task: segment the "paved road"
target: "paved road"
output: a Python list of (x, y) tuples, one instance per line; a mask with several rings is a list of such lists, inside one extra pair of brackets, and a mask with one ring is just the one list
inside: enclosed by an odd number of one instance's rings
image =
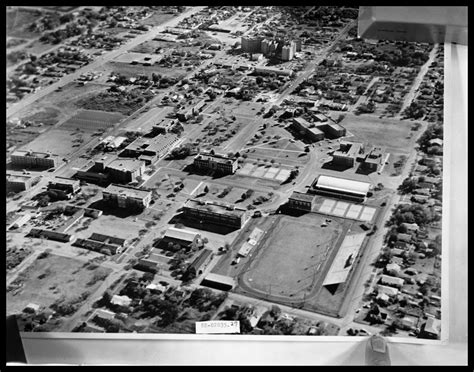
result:
[(32, 94), (25, 97), (19, 102), (14, 104), (7, 109), (7, 118), (9, 118), (16, 114), (24, 108), (50, 93), (57, 89), (59, 87), (69, 83), (80, 77), (81, 74), (92, 71), (107, 62), (110, 61), (129, 50), (142, 43), (152, 39), (159, 33), (166, 29), (168, 27), (173, 27), (187, 17), (200, 11), (206, 7), (200, 6), (198, 7), (192, 7), (178, 16), (167, 21), (160, 25), (153, 28), (148, 32), (138, 36), (122, 46), (99, 57), (89, 64), (77, 70), (73, 73), (62, 77), (59, 81), (48, 86)]
[(345, 26), (330, 44), (319, 52), (317, 57), (311, 62), (307, 65), (303, 71), (301, 71), (297, 78), (289, 84), (289, 86), (282, 92), (277, 100), (274, 104), (279, 106), (283, 100), (299, 85), (310, 76), (313, 72), (315, 67), (324, 59), (331, 54), (336, 45), (341, 39), (345, 37), (351, 27), (358, 21), (356, 19)]
[(405, 95), (404, 101), (400, 110), (397, 116), (399, 118), (406, 108), (411, 104), (415, 97), (421, 83), (430, 66), (434, 59), (435, 59), (439, 44), (435, 44), (429, 55), (429, 58), (425, 64), (421, 68), (411, 87), (409, 92)]

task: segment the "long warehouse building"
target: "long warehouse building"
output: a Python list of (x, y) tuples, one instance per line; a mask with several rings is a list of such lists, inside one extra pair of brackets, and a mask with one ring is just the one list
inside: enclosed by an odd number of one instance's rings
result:
[(315, 193), (316, 194), (328, 196), (336, 198), (349, 200), (355, 202), (365, 202), (366, 198), (371, 186), (370, 183), (346, 179), (320, 175), (313, 183), (309, 192)]

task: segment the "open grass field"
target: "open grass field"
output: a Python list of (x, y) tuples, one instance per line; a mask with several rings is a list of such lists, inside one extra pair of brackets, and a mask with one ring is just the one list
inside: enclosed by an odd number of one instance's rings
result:
[(22, 272), (16, 282), (21, 281), (23, 285), (20, 292), (13, 296), (13, 291), (7, 293), (7, 314), (20, 313), (29, 303), (35, 303), (42, 306), (48, 307), (57, 301), (63, 298), (67, 301), (82, 295), (93, 293), (103, 281), (101, 280), (95, 280), (94, 277), (101, 276), (102, 278), (110, 273), (111, 269), (106, 269), (101, 267), (93, 268), (94, 266), (84, 266), (86, 263), (73, 259), (50, 254), (46, 258), (38, 259), (30, 266)]
[(92, 110), (84, 110), (69, 119), (60, 126), (61, 129), (74, 131), (79, 129), (86, 132), (94, 132), (100, 129), (106, 129), (114, 125), (120, 121), (124, 116), (118, 113), (112, 113), (100, 111)]
[(17, 8), (6, 12), (6, 32), (7, 36), (10, 36), (28, 39), (34, 38), (40, 36), (38, 33), (31, 32), (27, 30), (27, 27), (40, 17), (41, 12), (37, 10), (24, 9), (20, 8)]
[(87, 142), (91, 139), (91, 136), (87, 134), (82, 134), (74, 136), (68, 131), (53, 129), (42, 134), (29, 143), (24, 147), (39, 152), (48, 150), (57, 155), (64, 157), (66, 157), (76, 151), (78, 146), (74, 146), (77, 144)]
[(169, 20), (175, 16), (174, 14), (168, 13), (164, 13), (160, 11), (155, 11), (151, 16), (143, 20), (139, 21), (140, 24), (151, 25), (152, 27), (157, 26)]
[(95, 232), (107, 235), (116, 236), (123, 239), (132, 239), (138, 236), (138, 231), (145, 228), (143, 222), (139, 220), (135, 221), (135, 217), (120, 218), (113, 215), (105, 215), (105, 214), (96, 219), (92, 220), (87, 230), (80, 231), (75, 234), (79, 237), (88, 238), (91, 234)]
[(311, 291), (318, 280), (323, 267), (327, 262), (327, 257), (332, 252), (342, 230), (342, 225), (335, 221), (325, 228), (319, 227), (326, 218), (312, 214), (299, 217), (283, 216), (274, 217), (273, 223), (265, 235), (260, 246), (248, 266), (244, 268), (244, 272), (239, 283), (244, 285), (244, 289), (278, 298), (285, 301), (302, 300)]
[(161, 74), (159, 75), (170, 77), (178, 77), (183, 76), (187, 73), (185, 68), (169, 68), (161, 67), (157, 65), (150, 66), (136, 65), (132, 65), (128, 63), (110, 62), (105, 65), (109, 70), (114, 72), (114, 73), (123, 75), (129, 77), (136, 77), (139, 75), (143, 74), (151, 77), (152, 73)]
[(411, 131), (414, 122), (410, 121), (404, 121), (385, 118), (381, 119), (377, 117), (369, 115), (362, 115), (358, 116), (348, 113), (345, 118), (341, 123), (353, 136), (346, 139), (352, 142), (363, 142), (370, 145), (381, 146), (385, 148), (387, 152), (394, 153), (403, 153), (408, 154), (415, 145), (415, 140), (422, 127), (419, 128), (417, 132)]

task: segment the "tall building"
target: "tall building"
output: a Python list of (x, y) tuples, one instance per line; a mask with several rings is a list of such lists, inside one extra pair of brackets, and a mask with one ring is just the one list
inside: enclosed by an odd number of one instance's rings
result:
[(293, 41), (291, 41), (283, 46), (282, 48), (282, 52), (281, 59), (285, 61), (289, 61), (293, 59), (296, 51), (296, 43)]
[(243, 52), (252, 53), (257, 53), (261, 51), (261, 49), (262, 37), (256, 36), (243, 36), (241, 39), (241, 47)]
[(6, 174), (6, 183), (7, 191), (19, 192), (22, 191), (27, 190), (40, 180), (40, 176), (31, 176), (16, 172), (10, 172)]
[(308, 140), (313, 141), (319, 141), (325, 138), (325, 133), (304, 119), (302, 118), (294, 118), (290, 127), (293, 130), (301, 136)]
[(340, 143), (340, 148), (333, 153), (333, 158), (332, 160), (334, 164), (351, 167), (355, 165), (357, 155), (358, 155), (362, 148), (362, 144), (358, 143), (353, 143), (344, 141)]
[(58, 162), (57, 157), (48, 152), (44, 153), (40, 152), (18, 150), (13, 152), (11, 156), (11, 161), (13, 165), (18, 166), (29, 168), (51, 168), (56, 167)]

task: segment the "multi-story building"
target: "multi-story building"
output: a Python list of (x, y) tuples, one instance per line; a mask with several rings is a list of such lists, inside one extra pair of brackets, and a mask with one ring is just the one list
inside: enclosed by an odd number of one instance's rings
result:
[(374, 147), (367, 155), (365, 159), (362, 164), (363, 168), (373, 172), (377, 171), (379, 166), (382, 164), (382, 149), (379, 147)]
[(127, 146), (121, 154), (122, 156), (137, 157), (141, 161), (148, 165), (165, 155), (171, 147), (178, 139), (176, 134), (168, 133), (163, 135), (159, 135), (153, 138), (148, 138), (142, 137), (138, 138)]
[(285, 44), (282, 48), (282, 52), (281, 59), (284, 61), (289, 61), (293, 59), (296, 51), (296, 43), (293, 41), (288, 42), (290, 43)]
[(29, 151), (18, 150), (13, 152), (11, 156), (11, 161), (12, 165), (17, 166), (28, 168), (51, 168), (55, 167), (58, 163), (58, 158), (50, 153), (37, 152)]
[(8, 172), (6, 175), (6, 183), (7, 191), (19, 192), (30, 189), (31, 187), (39, 181), (40, 177), (38, 176), (33, 176), (20, 173), (16, 172)]
[(108, 202), (121, 208), (139, 208), (143, 209), (149, 206), (151, 201), (152, 195), (151, 191), (142, 190), (134, 188), (120, 186), (120, 185), (111, 184), (102, 192), (103, 196), (103, 200)]
[(312, 210), (315, 197), (315, 195), (308, 194), (296, 191), (294, 191), (290, 197), (288, 202), (288, 206), (291, 208), (296, 209), (307, 211), (311, 211)]
[(203, 249), (196, 258), (189, 266), (187, 269), (187, 272), (192, 273), (194, 276), (198, 276), (202, 274), (211, 261), (214, 256), (214, 254), (212, 250), (208, 249)]
[(247, 213), (246, 209), (230, 206), (222, 205), (215, 202), (206, 202), (194, 199), (189, 199), (183, 207), (183, 216), (205, 222), (232, 227), (241, 228), (246, 220)]
[(144, 175), (145, 169), (145, 162), (140, 160), (130, 159), (125, 159), (117, 158), (106, 165), (105, 171), (108, 175), (110, 180), (114, 182), (123, 183), (127, 183), (136, 181), (137, 177)]
[(237, 158), (231, 158), (225, 155), (220, 154), (208, 153), (199, 153), (194, 159), (194, 166), (200, 169), (211, 170), (215, 170), (221, 173), (226, 174), (233, 174), (236, 172), (238, 164), (237, 162)]
[(54, 181), (51, 181), (48, 185), (48, 189), (56, 190), (60, 190), (70, 194), (74, 194), (78, 192), (80, 189), (80, 181), (78, 180), (71, 179), (59, 177), (55, 177)]
[(310, 141), (319, 141), (325, 138), (324, 132), (319, 129), (313, 124), (309, 123), (309, 122), (302, 118), (294, 118), (289, 127), (302, 137)]
[(353, 143), (344, 141), (340, 142), (340, 146), (338, 150), (334, 151), (333, 156), (332, 162), (336, 165), (346, 166), (349, 167), (353, 167), (355, 164), (357, 156), (362, 148), (362, 144), (358, 143)]
[(252, 53), (257, 53), (261, 51), (261, 49), (262, 37), (258, 36), (243, 36), (241, 39), (241, 47), (243, 52)]

